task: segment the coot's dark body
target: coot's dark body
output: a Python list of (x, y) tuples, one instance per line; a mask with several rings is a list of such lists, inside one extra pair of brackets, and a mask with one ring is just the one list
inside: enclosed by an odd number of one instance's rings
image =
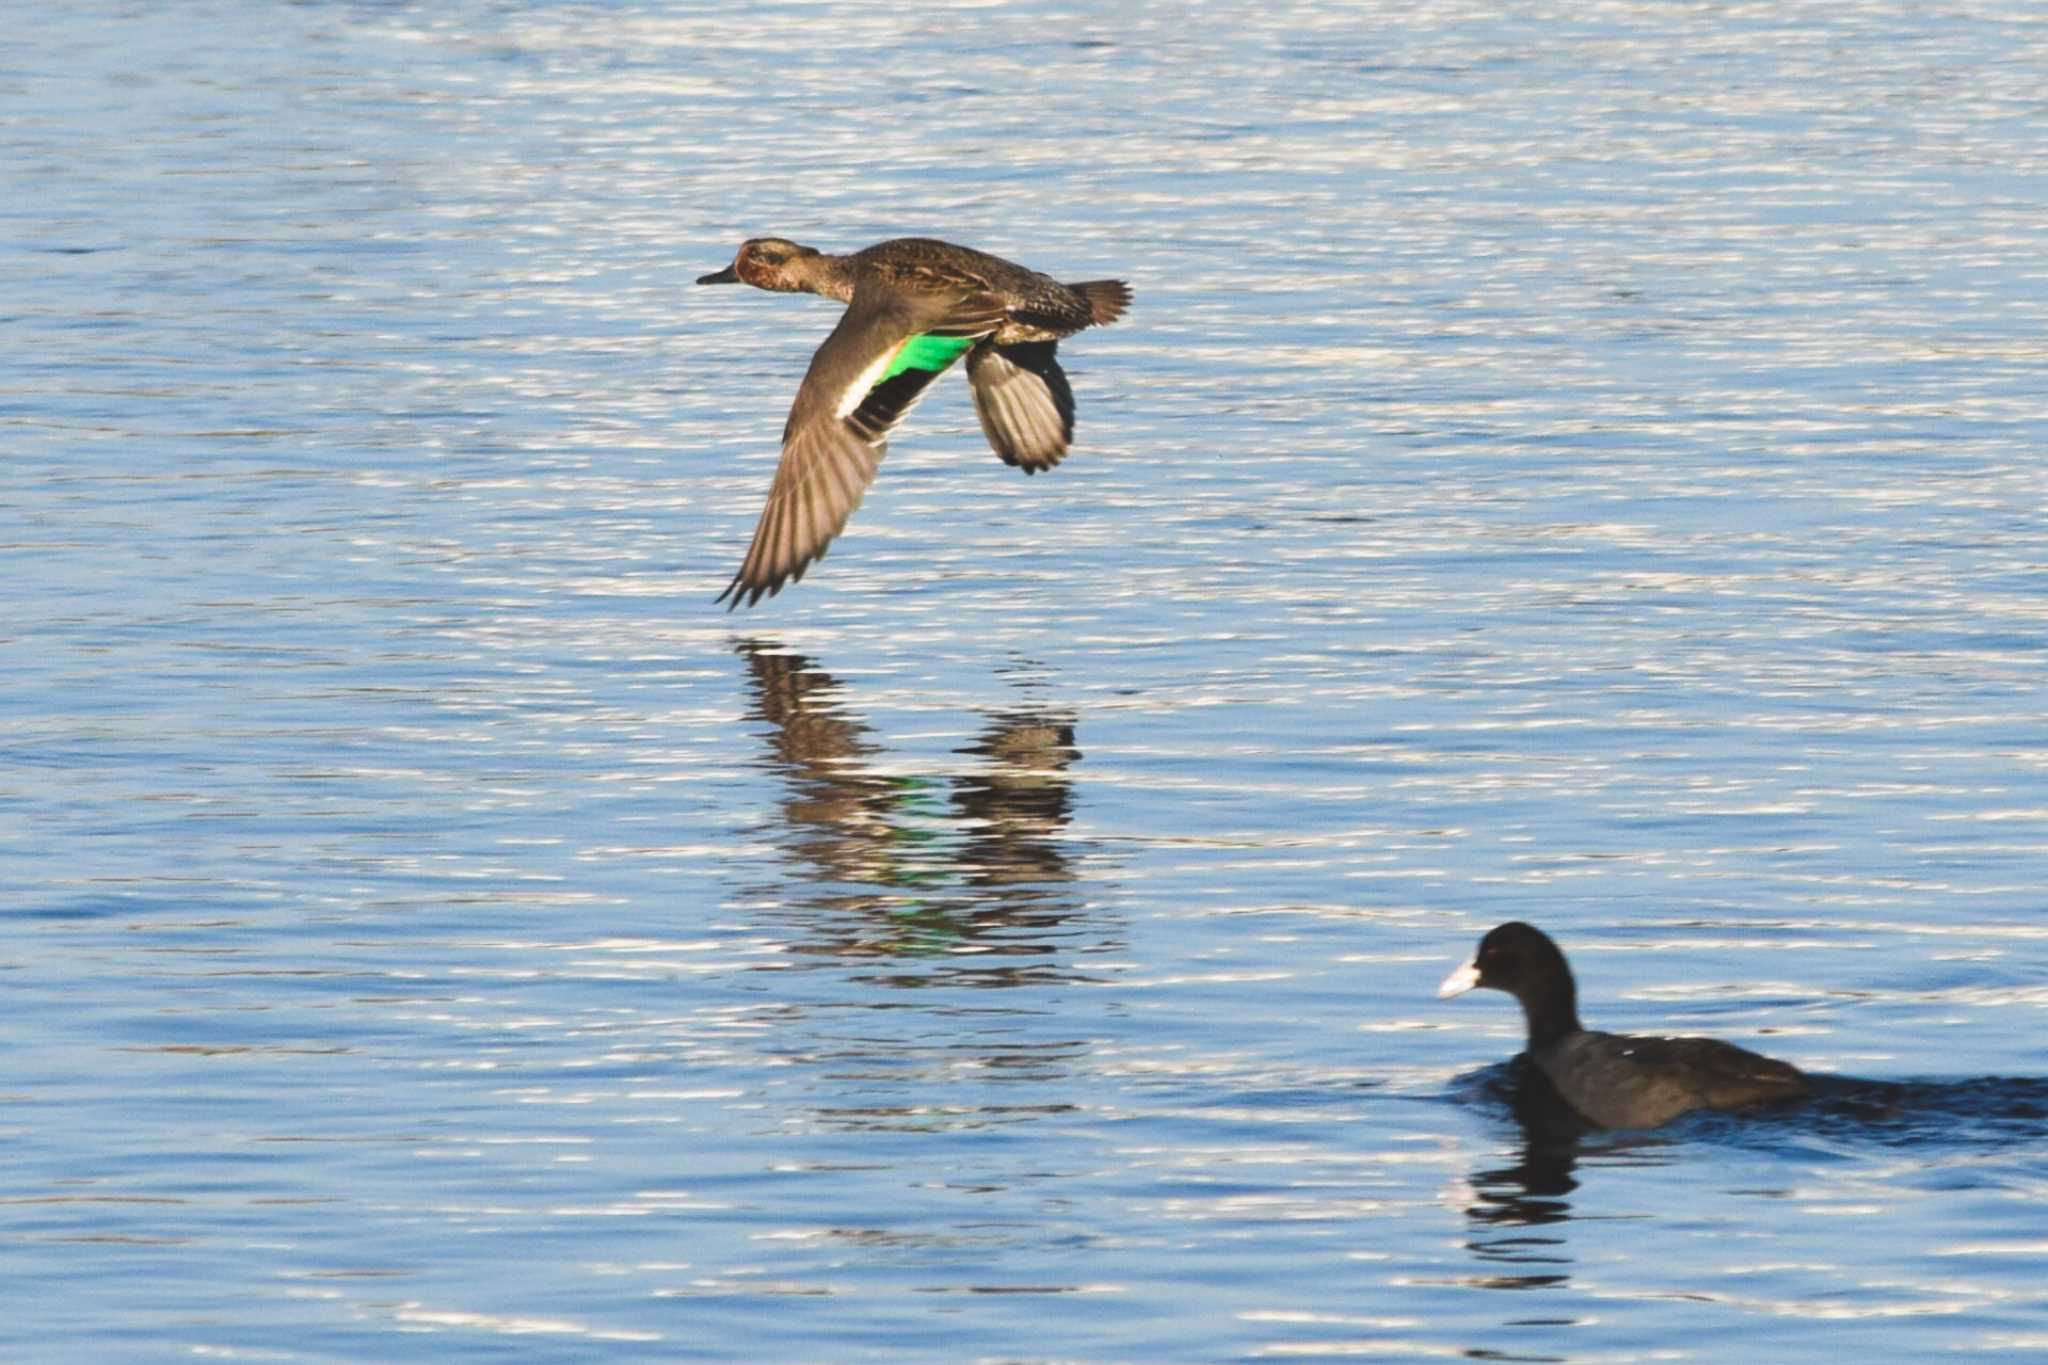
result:
[(1798, 1098), (1808, 1093), (1807, 1079), (1793, 1066), (1718, 1040), (1688, 1037), (1642, 1037), (1587, 1031), (1578, 1020), (1575, 983), (1562, 952), (1548, 936), (1528, 924), (1511, 921), (1486, 934), (1472, 960), (1447, 977), (1438, 994), (1446, 999), (1476, 987), (1499, 989), (1517, 997), (1528, 1024), (1527, 1059), (1544, 1074), (1560, 1098), (1592, 1124), (1605, 1128), (1651, 1128), (1696, 1109), (1743, 1109)]

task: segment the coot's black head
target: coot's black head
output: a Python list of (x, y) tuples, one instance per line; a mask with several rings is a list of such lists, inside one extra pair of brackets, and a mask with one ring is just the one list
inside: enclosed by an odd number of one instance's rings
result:
[(1567, 1033), (1578, 1031), (1575, 982), (1563, 954), (1547, 934), (1525, 923), (1511, 922), (1497, 927), (1484, 936), (1472, 958), (1446, 978), (1438, 990), (1439, 998), (1452, 998), (1474, 988), (1492, 988), (1511, 994), (1521, 1003), (1529, 1021), (1531, 1046), (1539, 1046)]

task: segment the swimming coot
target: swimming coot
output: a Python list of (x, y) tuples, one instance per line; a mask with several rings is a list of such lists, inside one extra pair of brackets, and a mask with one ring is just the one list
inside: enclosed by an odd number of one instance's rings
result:
[(1480, 986), (1515, 995), (1525, 1013), (1528, 1031), (1527, 1055), (1563, 1100), (1587, 1120), (1603, 1128), (1651, 1128), (1694, 1109), (1739, 1109), (1805, 1096), (1807, 1080), (1795, 1067), (1711, 1038), (1632, 1037), (1585, 1030), (1578, 1020), (1574, 979), (1561, 951), (1546, 934), (1527, 924), (1510, 921), (1485, 935), (1472, 959), (1445, 979), (1437, 994), (1446, 999)]

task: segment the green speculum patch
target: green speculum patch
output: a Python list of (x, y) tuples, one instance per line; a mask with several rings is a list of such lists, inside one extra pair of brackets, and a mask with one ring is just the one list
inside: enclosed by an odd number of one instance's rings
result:
[(920, 334), (909, 337), (898, 349), (878, 382), (885, 382), (908, 369), (918, 369), (936, 373), (945, 369), (974, 344), (975, 338), (932, 334)]

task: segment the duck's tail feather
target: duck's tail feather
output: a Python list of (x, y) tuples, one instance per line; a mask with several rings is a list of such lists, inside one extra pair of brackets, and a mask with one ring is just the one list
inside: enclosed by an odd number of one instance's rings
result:
[(1129, 306), (1132, 298), (1131, 290), (1125, 282), (1113, 279), (1083, 282), (1067, 286), (1086, 300), (1090, 307), (1093, 325), (1106, 325), (1120, 318)]

